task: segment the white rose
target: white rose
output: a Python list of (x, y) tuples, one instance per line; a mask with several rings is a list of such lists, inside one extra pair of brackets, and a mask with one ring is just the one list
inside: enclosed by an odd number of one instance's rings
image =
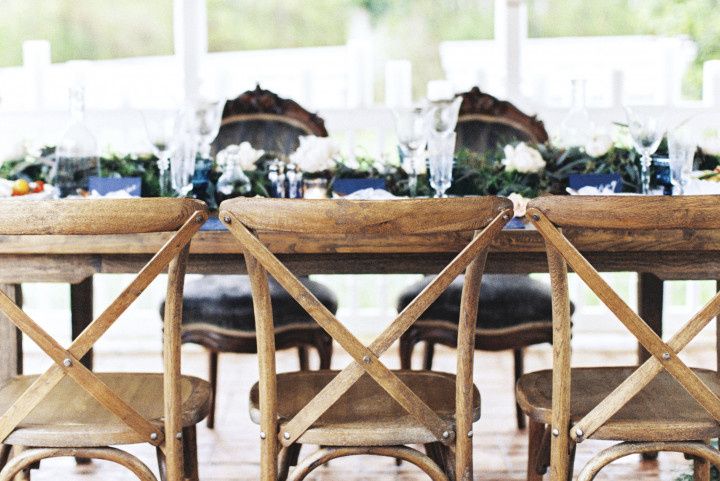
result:
[(523, 217), (526, 213), (527, 206), (530, 199), (525, 198), (519, 194), (515, 193), (511, 193), (507, 198), (512, 201), (513, 205), (514, 213), (514, 217)]
[(521, 173), (534, 173), (543, 169), (546, 164), (539, 151), (530, 147), (522, 142), (515, 147), (508, 145), (504, 148), (505, 158), (502, 163), (508, 171), (517, 171)]
[(607, 154), (614, 144), (613, 139), (608, 134), (593, 134), (584, 147), (585, 152), (591, 157), (598, 158)]
[(245, 141), (238, 145), (230, 145), (218, 153), (216, 159), (219, 165), (225, 165), (229, 162), (237, 162), (243, 171), (254, 171), (257, 167), (255, 163), (265, 154), (265, 150), (255, 150), (249, 142)]
[(703, 153), (707, 155), (716, 156), (720, 156), (720, 136), (716, 135), (717, 136), (706, 137), (700, 140), (699, 146)]
[(299, 166), (302, 171), (312, 173), (335, 169), (336, 164), (336, 159), (339, 157), (340, 151), (339, 147), (335, 141), (327, 137), (307, 136), (301, 136), (299, 139), (300, 144), (297, 150), (289, 156), (289, 161)]

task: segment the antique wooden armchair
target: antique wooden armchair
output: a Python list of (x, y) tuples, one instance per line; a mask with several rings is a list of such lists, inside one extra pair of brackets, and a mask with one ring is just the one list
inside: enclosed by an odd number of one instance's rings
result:
[[(707, 440), (720, 436), (720, 382), (717, 371), (689, 367), (678, 357), (683, 348), (720, 314), (720, 294), (715, 296), (667, 341), (662, 340), (614, 291), (565, 235), (562, 230), (575, 228), (613, 230), (628, 241), (648, 230), (682, 229), (687, 236), (698, 235), (704, 230), (720, 230), (720, 212), (716, 196), (666, 197), (662, 196), (544, 197), (530, 201), (527, 214), (545, 239), (553, 292), (553, 369), (523, 375), (517, 386), (518, 401), (531, 420), (528, 480), (539, 480), (542, 476), (532, 467), (538, 463), (531, 456), (541, 456), (543, 439), (551, 438), (550, 462), (551, 480), (558, 481), (571, 479), (575, 446), (588, 438), (622, 442), (600, 452), (585, 465), (577, 478), (581, 481), (590, 481), (608, 463), (630, 454), (663, 451), (681, 452), (695, 459), (695, 481), (709, 481), (709, 462), (720, 467), (720, 452), (707, 445)], [(571, 368), (570, 322), (570, 305), (568, 297), (568, 265), (575, 272), (652, 356), (639, 367), (609, 367)], [(672, 246), (658, 245), (658, 251), (672, 251)]]
[[(532, 345), (552, 342), (551, 309), (550, 287), (525, 275), (485, 275), (483, 279), (483, 285), (475, 344), (476, 349), (490, 351), (513, 350), (515, 382), (524, 373), (524, 348)], [(499, 100), (474, 88), (468, 92), (459, 95), (463, 96), (457, 127), (457, 150), (465, 148), (479, 153), (514, 140), (523, 140), (541, 143), (547, 141), (548, 137), (542, 122), (521, 112), (509, 102)], [(401, 364), (404, 369), (410, 369), (413, 350), (416, 344), (425, 342), (423, 369), (432, 369), (434, 346), (438, 344), (454, 347), (456, 343), (458, 315), (458, 303), (463, 287), (463, 278), (459, 277), (401, 338)], [(413, 297), (430, 281), (428, 277), (402, 291), (398, 304), (398, 310), (402, 310)], [(525, 425), (525, 418), (521, 410), (516, 407), (516, 420), (518, 428), (523, 429)]]
[[(187, 283), (185, 293), (182, 339), (184, 343), (194, 343), (205, 347), (209, 353), (209, 379), (213, 393), (213, 401), (207, 423), (210, 428), (214, 428), (219, 352), (257, 353), (251, 290), (247, 276), (233, 275), (210, 275)], [(293, 152), (298, 144), (298, 137), (304, 135), (328, 136), (321, 117), (307, 111), (295, 102), (258, 87), (225, 103), (219, 133), (212, 146), (215, 153), (228, 145), (248, 141), (257, 149), (286, 154)], [(276, 345), (278, 349), (297, 348), (301, 369), (308, 369), (308, 347), (318, 351), (322, 370), (330, 367), (332, 352), (332, 340), (275, 281), (271, 280), (270, 287), (275, 309)], [(337, 311), (337, 298), (326, 285), (304, 278), (303, 282), (323, 304), (333, 312)]]
[[(103, 459), (125, 466), (143, 481), (155, 481), (155, 477), (145, 464), (133, 456), (112, 446), (147, 443), (157, 447), (162, 479), (174, 481), (198, 479), (195, 427), (208, 413), (211, 393), (208, 382), (181, 374), (180, 347), (180, 325), (185, 267), (190, 240), (207, 218), (206, 205), (189, 199), (102, 199), (96, 200), (28, 201), (5, 201), (0, 204), (0, 235), (90, 237), (98, 235), (121, 235), (151, 232), (171, 232), (170, 238), (114, 301), (66, 348), (53, 338), (6, 295), (0, 291), (0, 310), (54, 362), (42, 375), (17, 376), (0, 383), (0, 439), (2, 443), (0, 481), (10, 481), (17, 474), (47, 458), (66, 456)], [(163, 373), (93, 373), (79, 361), (165, 268), (169, 271), (164, 328)], [(11, 446), (29, 447), (8, 461)]]
[[(479, 416), (479, 396), (472, 379), (475, 322), (481, 278), (488, 246), (512, 215), (512, 204), (506, 199), (491, 197), (367, 201), (333, 199), (321, 200), (291, 200), (244, 198), (232, 199), (221, 204), (220, 217), (243, 247), (252, 285), (258, 337), (260, 381), (251, 391), (251, 417), (260, 425), (261, 459), (261, 480), (266, 481), (284, 480), (288, 470), (287, 459), (299, 443), (326, 446), (304, 460), (294, 469), (290, 479), (300, 481), (317, 467), (336, 457), (364, 454), (394, 457), (415, 464), (435, 481), (472, 480), (472, 424)], [(281, 232), (319, 239), (329, 234), (344, 236), (352, 244), (358, 235), (382, 238), (474, 231), (475, 237), (382, 332), (370, 345), (365, 346), (320, 302), (256, 236), (264, 233)], [(464, 271), (470, 280), (462, 296), (461, 318), (458, 330), (457, 375), (424, 371), (390, 371), (379, 358), (416, 320), (419, 315)], [(324, 370), (315, 372), (276, 373), (272, 300), (269, 294), (268, 275), (272, 275), (350, 355), (354, 361), (341, 372)], [(426, 445), (427, 455), (408, 447), (411, 443)], [(425, 213), (421, 220), (417, 215), (418, 209)]]

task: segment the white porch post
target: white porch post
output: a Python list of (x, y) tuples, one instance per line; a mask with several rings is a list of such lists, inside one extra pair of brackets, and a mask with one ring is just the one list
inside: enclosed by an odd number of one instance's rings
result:
[(204, 58), (208, 50), (207, 25), (207, 8), (205, 0), (174, 0), (173, 8), (174, 26), (174, 45), (175, 53), (183, 80), (183, 86), (185, 101), (189, 102), (198, 98), (201, 84), (201, 74)]
[(709, 107), (716, 107), (720, 106), (720, 60), (711, 60), (705, 62), (703, 66), (703, 102)]
[(525, 0), (495, 0), (494, 21), (494, 35), (501, 63), (500, 70), (503, 74), (501, 85), (505, 87), (505, 96), (511, 100), (519, 100), (521, 96), (520, 88), (522, 77), (522, 51), (528, 32), (527, 9)]

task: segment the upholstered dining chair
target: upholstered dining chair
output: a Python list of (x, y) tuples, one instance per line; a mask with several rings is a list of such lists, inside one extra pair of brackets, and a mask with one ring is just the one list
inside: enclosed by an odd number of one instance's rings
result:
[[(213, 400), (207, 422), (209, 428), (214, 428), (218, 379), (219, 353), (244, 353), (253, 354), (257, 352), (253, 305), (248, 277), (239, 275), (210, 275), (187, 282), (185, 290), (182, 339), (184, 343), (199, 344), (209, 351), (209, 379), (213, 394)], [(249, 141), (254, 148), (282, 154), (292, 153), (297, 147), (299, 135), (328, 136), (321, 117), (307, 111), (294, 101), (282, 98), (272, 92), (258, 87), (233, 99), (227, 101), (223, 110), (220, 131), (212, 145), (213, 151), (218, 152), (228, 145)], [(270, 280), (276, 324), (276, 344), (278, 349), (297, 349), (301, 369), (309, 369), (308, 349), (312, 348), (318, 353), (322, 370), (330, 367), (332, 352), (332, 339), (313, 323), (311, 319), (280, 285)], [(322, 303), (334, 313), (337, 309), (337, 300), (331, 289), (320, 283), (304, 278), (303, 282)]]
[[(481, 295), (481, 307), (478, 314), (475, 347), (479, 350), (491, 351), (512, 350), (514, 357), (514, 375), (516, 382), (524, 371), (524, 350), (527, 346), (552, 342), (551, 307), (551, 294), (549, 286), (526, 275), (497, 275), (490, 274), (483, 276)], [(462, 100), (456, 131), (457, 135), (457, 148), (480, 152), (500, 146), (512, 140), (520, 140), (541, 143), (548, 141), (548, 135), (542, 122), (523, 113), (510, 103), (481, 92), (475, 87), (468, 92), (461, 94)], [(464, 286), (463, 277), (459, 277), (400, 339), (401, 366), (405, 369), (410, 369), (414, 347), (419, 343), (425, 343), (423, 369), (432, 370), (434, 348), (436, 344), (454, 347), (457, 339), (458, 301)], [(397, 302), (398, 311), (402, 310), (431, 280), (426, 278), (403, 290)], [(525, 429), (526, 421), (520, 408), (516, 406), (516, 422), (519, 429)]]
[[(261, 461), (261, 480), (267, 481), (285, 480), (288, 468), (286, 460), (299, 443), (326, 446), (298, 463), (289, 479), (300, 481), (322, 464), (337, 457), (365, 454), (393, 457), (415, 464), (435, 481), (472, 480), (472, 425), (479, 417), (479, 394), (473, 384), (473, 353), (475, 322), (481, 276), (489, 244), (512, 216), (512, 202), (495, 196), (444, 199), (362, 200), (329, 199), (319, 200), (240, 198), (223, 202), (220, 207), (220, 218), (242, 246), (251, 281), (257, 324), (260, 380), (250, 392), (251, 418), (260, 425)], [(257, 234), (274, 232), (311, 239), (334, 235), (353, 243), (361, 237), (396, 243), (409, 236), (467, 234), (468, 243), (416, 298), (367, 346), (359, 341), (258, 238)], [(422, 371), (390, 371), (380, 357), (463, 270), (470, 280), (463, 294), (459, 326), (456, 374)], [(273, 310), (268, 275), (274, 278), (353, 359), (343, 371), (276, 372)], [(425, 444), (427, 455), (407, 446)], [(416, 215), (419, 210), (425, 214), (421, 219)], [(288, 224), (288, 215), (297, 221)]]
[[(564, 233), (569, 229), (602, 230), (605, 235), (613, 231), (628, 244), (650, 231), (680, 231), (685, 235), (708, 236), (720, 232), (720, 211), (716, 196), (688, 196), (682, 197), (642, 196), (636, 197), (606, 196), (560, 198), (551, 196), (535, 199), (529, 203), (527, 214), (545, 240), (553, 294), (553, 369), (525, 374), (517, 384), (518, 401), (531, 420), (531, 428), (538, 436), (530, 436), (528, 480), (539, 480), (542, 476), (532, 468), (538, 464), (532, 457), (545, 455), (539, 447), (545, 439), (550, 438), (550, 480), (557, 481), (572, 479), (575, 446), (588, 438), (621, 442), (599, 452), (584, 466), (578, 476), (578, 481), (591, 481), (602, 468), (613, 461), (631, 454), (664, 451), (682, 452), (695, 460), (695, 481), (709, 481), (709, 464), (720, 467), (720, 451), (709, 446), (709, 440), (720, 436), (720, 379), (716, 370), (691, 368), (680, 358), (681, 352), (720, 312), (720, 294), (713, 297), (668, 340), (661, 339), (652, 329), (611, 287)], [(652, 356), (639, 367), (593, 367), (573, 368), (570, 340), (570, 306), (568, 292), (568, 266), (590, 288), (610, 311)], [(660, 255), (654, 265), (657, 269), (677, 267), (676, 246), (660, 242), (656, 249)], [(694, 253), (678, 252), (680, 256)]]
[[(0, 481), (10, 481), (20, 472), (35, 466), (43, 459), (67, 456), (102, 459), (122, 465), (143, 481), (157, 481), (144, 462), (115, 446), (145, 443), (156, 446), (162, 479), (198, 481), (195, 427), (209, 412), (211, 392), (207, 382), (194, 377), (181, 376), (180, 331), (184, 274), (190, 240), (207, 218), (207, 209), (203, 203), (188, 199), (99, 199), (94, 200), (30, 201), (3, 201), (0, 205), (0, 234), (5, 236), (26, 235), (54, 237), (72, 236), (74, 242), (92, 242), (93, 236), (104, 235), (118, 236), (154, 232), (167, 232), (168, 240), (121, 293), (66, 349), (6, 295), (0, 291), (0, 311), (52, 360), (51, 366), (41, 375), (21, 375), (0, 382), (0, 465)], [(168, 273), (166, 310), (164, 322), (163, 373), (95, 373), (87, 369), (80, 360), (152, 282), (167, 269)], [(23, 448), (13, 457), (8, 457), (12, 446)]]

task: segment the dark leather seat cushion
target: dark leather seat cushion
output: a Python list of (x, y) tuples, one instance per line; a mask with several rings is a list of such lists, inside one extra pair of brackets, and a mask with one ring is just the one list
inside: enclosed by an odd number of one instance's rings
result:
[[(183, 310), (183, 325), (199, 323), (210, 324), (219, 328), (243, 331), (255, 331), (252, 295), (249, 278), (241, 275), (209, 275), (186, 283), (184, 291)], [(274, 279), (269, 278), (269, 283), (272, 302), (274, 324), (276, 328), (290, 324), (311, 323), (317, 325), (309, 315)], [(337, 299), (334, 293), (325, 285), (301, 277), (301, 282), (334, 314), (337, 310)]]
[[(480, 303), (477, 328), (494, 329), (510, 327), (525, 323), (541, 321), (552, 321), (552, 304), (551, 289), (549, 285), (524, 275), (494, 274), (485, 274), (482, 278), (482, 286), (480, 292)], [(459, 319), (460, 303), (464, 276), (459, 276), (443, 294), (421, 315), (419, 319), (447, 321), (457, 323)], [(408, 305), (435, 276), (428, 276), (404, 290), (399, 297), (398, 312)]]

